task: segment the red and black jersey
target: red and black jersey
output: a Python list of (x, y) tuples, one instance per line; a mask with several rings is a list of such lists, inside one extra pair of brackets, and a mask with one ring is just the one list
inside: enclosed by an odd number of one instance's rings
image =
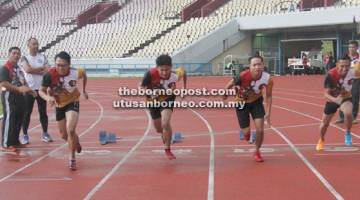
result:
[(265, 86), (266, 87), (270, 90), (272, 90), (273, 85), (273, 81), (270, 75), (266, 72), (262, 72), (262, 73), (259, 77), (255, 78), (253, 78), (251, 74), (250, 69), (248, 69), (242, 72), (241, 72), (239, 77), (235, 78), (235, 82), (234, 83), (237, 89), (238, 94), (237, 95), (237, 100), (240, 101), (245, 101), (249, 103), (253, 102), (262, 96), (262, 90)]
[[(171, 72), (169, 77), (166, 80), (161, 77), (157, 68), (152, 68), (147, 72), (146, 72), (142, 81), (141, 84), (142, 87), (147, 87), (145, 88), (154, 90), (159, 89), (172, 89), (176, 87), (176, 83), (179, 79), (179, 75), (176, 74), (178, 73)], [(162, 101), (175, 96), (173, 95), (168, 96), (166, 95), (159, 95), (159, 96), (155, 98), (160, 101)], [(151, 101), (151, 96), (147, 96), (149, 101), (150, 99)]]
[(162, 80), (158, 71), (156, 68), (151, 68), (144, 76), (144, 77), (141, 84), (142, 87), (145, 87), (149, 89), (157, 89), (161, 88), (161, 80)]
[(85, 70), (81, 68), (78, 69), (72, 68), (69, 69), (69, 73), (63, 76), (60, 76), (57, 71), (55, 67), (52, 67), (43, 77), (42, 86), (45, 87), (50, 88), (51, 95), (55, 97), (57, 103), (57, 107), (63, 107), (73, 102), (78, 101), (79, 97), (80, 97), (80, 93), (77, 87), (78, 80), (84, 77), (85, 75)]
[[(8, 82), (13, 85), (16, 86), (21, 86), (26, 84), (24, 74), (17, 65), (13, 65), (11, 62), (7, 61), (4, 65), (4, 66), (0, 67), (0, 82)], [(12, 109), (21, 105), (18, 104), (24, 104), (24, 95), (20, 93), (13, 91), (7, 90), (6, 88), (2, 88), (1, 97), (3, 105), (3, 110), (9, 114), (13, 111)], [(10, 106), (5, 106), (8, 105)]]
[(324, 88), (326, 88), (330, 89), (330, 95), (334, 97), (336, 97), (340, 95), (344, 97), (344, 98), (348, 98), (352, 96), (351, 95), (352, 82), (354, 78), (354, 72), (351, 68), (345, 77), (341, 77), (337, 69), (338, 68), (332, 68), (328, 73), (325, 78), (324, 84)]

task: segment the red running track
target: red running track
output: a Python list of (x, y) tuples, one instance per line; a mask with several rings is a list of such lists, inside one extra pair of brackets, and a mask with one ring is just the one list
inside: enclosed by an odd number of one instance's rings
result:
[[(272, 127), (266, 127), (263, 149), (264, 163), (256, 163), (251, 156), (254, 146), (239, 140), (237, 120), (233, 109), (175, 109), (172, 120), (173, 130), (182, 132), (185, 138), (182, 142), (174, 144), (173, 149), (177, 159), (172, 161), (167, 160), (162, 151), (162, 143), (159, 136), (152, 128), (150, 118), (145, 110), (137, 109), (128, 110), (112, 108), (112, 102), (121, 98), (116, 93), (120, 86), (136, 87), (140, 79), (113, 79), (93, 80), (89, 82), (90, 101), (81, 100), (80, 120), (77, 131), (81, 138), (84, 151), (78, 157), (78, 171), (70, 172), (67, 167), (68, 155), (67, 145), (61, 140), (58, 134), (52, 108), (49, 108), (50, 123), (49, 131), (55, 139), (54, 143), (48, 144), (42, 143), (39, 138), (41, 130), (39, 126), (37, 113), (33, 114), (30, 133), (31, 143), (17, 153), (0, 153), (0, 199), (168, 199), (271, 199), (360, 199), (360, 191), (358, 187), (360, 180), (360, 172), (356, 166), (360, 164), (360, 152), (359, 147), (360, 125), (353, 125), (353, 148), (345, 147), (343, 143), (343, 126), (333, 126), (329, 128), (326, 139), (326, 150), (322, 152), (315, 151), (315, 145), (319, 136), (318, 130), (324, 102), (322, 84), (323, 76), (303, 76), (291, 77), (275, 77), (272, 119)], [(188, 85), (192, 88), (204, 87), (211, 88), (222, 88), (230, 78), (224, 77), (190, 77)], [(116, 144), (100, 145), (98, 141), (99, 130), (114, 132), (120, 137)], [(201, 100), (196, 97), (187, 97), (187, 100)], [(220, 99), (218, 96), (206, 100)]]

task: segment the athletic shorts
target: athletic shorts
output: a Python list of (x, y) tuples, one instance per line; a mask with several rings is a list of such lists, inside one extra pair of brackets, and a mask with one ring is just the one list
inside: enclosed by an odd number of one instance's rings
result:
[(177, 97), (174, 96), (172, 97), (171, 97), (165, 100), (167, 102), (168, 106), (166, 107), (149, 107), (149, 109), (151, 117), (153, 120), (161, 118), (161, 114), (162, 110), (167, 109), (173, 110), (175, 98)]
[(348, 101), (352, 102), (352, 98), (348, 98), (344, 99), (340, 105), (336, 103), (332, 102), (326, 102), (324, 110), (324, 114), (328, 115), (336, 113), (337, 109), (341, 106), (341, 104)]
[(76, 102), (73, 102), (63, 107), (59, 108), (57, 106), (56, 111), (56, 121), (60, 121), (64, 119), (65, 119), (66, 115), (66, 112), (70, 111), (74, 111), (79, 113), (79, 101), (74, 101)]
[(260, 98), (254, 101), (255, 102), (247, 103), (245, 104), (244, 108), (241, 109), (240, 107), (236, 108), (236, 112), (238, 120), (238, 122), (240, 126), (240, 128), (245, 128), (249, 127), (250, 123), (250, 113), (253, 119), (255, 119), (264, 118), (265, 114), (265, 110), (263, 104), (263, 97), (260, 97)]

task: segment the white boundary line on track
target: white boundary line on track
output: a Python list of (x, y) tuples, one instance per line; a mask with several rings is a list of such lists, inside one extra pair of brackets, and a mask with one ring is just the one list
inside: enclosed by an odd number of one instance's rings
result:
[(310, 90), (306, 90), (296, 89), (282, 88), (280, 87), (279, 89), (277, 86), (276, 90), (277, 89), (288, 91), (293, 91), (291, 92), (296, 91), (303, 92), (316, 94), (320, 93), (318, 91)]
[[(302, 127), (311, 126), (320, 125), (320, 123), (311, 123), (307, 124), (302, 124), (285, 126), (277, 127), (279, 129), (285, 129)], [(119, 137), (121, 138), (117, 139), (117, 142), (121, 142), (138, 141), (139, 137)], [(217, 136), (233, 134), (238, 134), (236, 133), (240, 131), (238, 129), (236, 130), (230, 130), (221, 132), (217, 132), (216, 135)], [(192, 134), (184, 136), (187, 138), (198, 137), (206, 136), (210, 135), (208, 133), (206, 134), (200, 133), (202, 134)], [(154, 135), (152, 136), (148, 136), (146, 139), (147, 141), (157, 139), (155, 140), (159, 139), (159, 136)], [(83, 140), (82, 144), (97, 144), (99, 143), (98, 141), (92, 142), (94, 141), (88, 142), (84, 142)], [(263, 130), (271, 130), (270, 128), (266, 128)], [(29, 147), (36, 147), (36, 145), (33, 145), (34, 146), (29, 145)], [(45, 146), (43, 145), (37, 145), (38, 146)]]
[(300, 103), (306, 104), (314, 106), (323, 108), (325, 106), (323, 105), (317, 104), (305, 101), (290, 99), (291, 98), (287, 98), (275, 96), (272, 98), (279, 99), (289, 101)]
[[(121, 146), (99, 146), (87, 147), (83, 147), (83, 150), (92, 149), (128, 149), (132, 147), (123, 145)], [(208, 148), (211, 146), (209, 145), (175, 145), (177, 146), (172, 146), (173, 149), (186, 148)], [(217, 148), (221, 148), (240, 147), (252, 147), (255, 145), (251, 144), (245, 145), (247, 144), (243, 145), (216, 145), (213, 147)], [(285, 144), (263, 144), (262, 147), (275, 147), (288, 146), (288, 144), (283, 143)], [(28, 150), (47, 149), (51, 149), (51, 147), (29, 147), (31, 148), (26, 148), (23, 150)], [(308, 143), (309, 144), (301, 143), (294, 143), (295, 146), (316, 146), (316, 143), (312, 144)], [(138, 149), (160, 148), (163, 148), (163, 146), (158, 145), (160, 146), (143, 146)], [(341, 143), (328, 143), (325, 145), (330, 146), (342, 146), (345, 144)], [(0, 152), (0, 156), (2, 154), (11, 154), (16, 155), (16, 153), (12, 152)], [(360, 143), (353, 143), (353, 145), (359, 145), (360, 147)]]
[[(320, 122), (322, 121), (321, 119), (307, 114), (300, 112), (290, 109), (280, 106), (276, 105), (273, 105), (274, 107), (284, 110), (294, 113), (310, 118)], [(340, 130), (345, 131), (346, 131), (346, 130), (336, 125), (332, 124), (329, 125)], [(356, 134), (351, 132), (352, 135), (357, 138), (360, 139), (360, 136)]]
[(306, 95), (302, 94), (289, 92), (279, 91), (275, 90), (277, 91), (274, 91), (275, 96), (278, 94), (276, 93), (283, 94), (291, 95), (293, 96), (306, 97), (318, 99), (324, 100), (326, 98), (319, 96)]
[(214, 173), (215, 169), (214, 168), (215, 158), (214, 154), (215, 150), (215, 143), (214, 132), (210, 124), (201, 114), (196, 111), (192, 109), (189, 109), (198, 116), (206, 125), (209, 131), (210, 139), (210, 149), (209, 164), (209, 168), (208, 187), (207, 200), (213, 200), (214, 198)]
[(277, 129), (275, 127), (271, 126), (271, 129), (278, 133), (281, 138), (287, 143), (296, 154), (303, 162), (316, 176), (323, 184), (332, 194), (337, 200), (342, 200), (344, 199), (335, 189), (320, 173), (305, 157), (291, 141), (281, 132)]
[[(67, 143), (65, 143), (60, 146), (56, 148), (48, 153), (42, 156), (26, 165), (20, 168), (8, 175), (0, 179), (0, 183), (3, 182), (8, 179), (22, 171), (32, 166), (41, 161), (53, 153), (54, 153), (67, 145)], [(100, 114), (97, 119), (92, 125), (82, 132), (79, 136), (80, 137), (86, 134), (98, 124), (101, 120), (103, 116), (104, 110), (101, 104), (95, 100), (89, 99), (91, 101), (98, 105), (98, 106), (100, 109)]]
[(92, 198), (95, 194), (114, 174), (129, 158), (143, 142), (149, 133), (151, 129), (151, 120), (152, 122), (150, 115), (148, 111), (146, 111), (148, 118), (148, 125), (146, 130), (143, 135), (143, 136), (131, 149), (111, 170), (110, 172), (106, 174), (106, 176), (102, 178), (98, 184), (84, 197), (84, 200), (88, 200)]

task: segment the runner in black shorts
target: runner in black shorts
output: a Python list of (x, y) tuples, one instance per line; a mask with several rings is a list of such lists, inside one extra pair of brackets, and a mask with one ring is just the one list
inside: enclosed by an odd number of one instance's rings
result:
[(176, 98), (175, 96), (172, 96), (168, 98), (163, 101), (167, 102), (167, 105), (169, 106), (165, 107), (149, 107), (150, 114), (153, 120), (160, 119), (161, 117), (161, 113), (164, 109), (168, 109), (172, 111), (173, 111), (174, 103), (174, 102)]
[(79, 117), (79, 99), (81, 94), (77, 86), (79, 79), (82, 79), (83, 85), (83, 95), (88, 100), (88, 96), (86, 90), (87, 77), (84, 69), (78, 69), (70, 68), (71, 58), (67, 52), (61, 52), (55, 56), (55, 63), (56, 67), (50, 68), (48, 72), (44, 75), (41, 88), (38, 94), (51, 105), (56, 105), (56, 118), (61, 136), (64, 140), (68, 142), (70, 153), (69, 168), (72, 170), (76, 170), (75, 152), (80, 153), (82, 149), (80, 143), (78, 135), (76, 133), (76, 128)]
[(56, 121), (60, 121), (66, 118), (66, 113), (70, 111), (74, 111), (78, 113), (81, 111), (79, 110), (80, 106), (79, 101), (74, 101), (76, 102), (69, 103), (69, 104), (65, 106), (60, 108), (61, 107), (56, 107)]
[[(141, 83), (141, 88), (146, 89), (151, 89), (153, 92), (157, 89), (175, 89), (177, 81), (181, 80), (182, 77), (184, 81), (183, 87), (186, 88), (186, 74), (183, 68), (178, 68), (175, 73), (171, 71), (172, 67), (172, 60), (170, 56), (166, 55), (160, 55), (156, 60), (156, 67), (152, 68), (147, 72), (145, 74), (143, 79)], [(159, 96), (155, 94), (152, 96), (147, 96), (147, 101), (158, 102), (166, 102), (169, 104), (164, 107), (149, 107), (149, 109), (156, 131), (162, 135), (163, 142), (165, 147), (165, 153), (167, 157), (171, 160), (176, 158), (172, 153), (170, 148), (172, 135), (172, 130), (170, 122), (173, 109), (173, 103), (175, 100), (175, 95), (167, 96)]]
[[(238, 92), (236, 100), (239, 102), (245, 102), (245, 106), (243, 108), (239, 105), (236, 109), (236, 112), (238, 119), (239, 124), (242, 131), (245, 135), (245, 138), (248, 142), (250, 138), (250, 114), (254, 121), (256, 129), (256, 150), (254, 156), (255, 161), (259, 162), (263, 162), (263, 159), (260, 153), (260, 148), (262, 144), (264, 135), (264, 120), (270, 127), (270, 118), (272, 99), (272, 93), (273, 81), (271, 77), (268, 73), (264, 71), (264, 66), (263, 59), (260, 55), (256, 55), (249, 58), (250, 68), (244, 71), (238, 76), (234, 77), (234, 79), (230, 80), (226, 87), (228, 89), (235, 87)], [(263, 96), (262, 91), (264, 87), (266, 91), (265, 95), (266, 97), (266, 110), (264, 109), (263, 102)], [(226, 95), (224, 98), (226, 99)]]
[(330, 70), (327, 75), (325, 79), (324, 85), (325, 91), (324, 95), (327, 101), (325, 105), (324, 112), (321, 125), (320, 126), (320, 138), (316, 146), (316, 150), (320, 151), (324, 149), (325, 135), (328, 127), (333, 116), (339, 108), (344, 113), (346, 130), (345, 135), (345, 143), (348, 147), (352, 145), (351, 129), (353, 121), (352, 112), (353, 107), (351, 89), (352, 91), (352, 83), (354, 78), (359, 72), (354, 70), (350, 68), (351, 59), (346, 55), (337, 61), (336, 67)]
[(245, 104), (244, 108), (237, 107), (236, 112), (239, 124), (241, 128), (246, 128), (250, 126), (250, 114), (253, 119), (259, 119), (264, 118), (265, 114), (265, 110), (263, 104), (263, 97), (261, 97), (259, 98), (253, 102)]

